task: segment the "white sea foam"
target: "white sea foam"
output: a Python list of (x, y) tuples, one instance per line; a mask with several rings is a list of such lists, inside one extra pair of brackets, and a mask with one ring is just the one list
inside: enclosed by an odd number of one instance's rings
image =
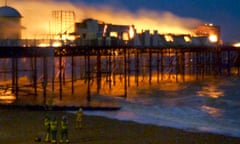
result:
[[(144, 124), (151, 124), (155, 125), (160, 126), (172, 127), (187, 130), (185, 131), (206, 132), (214, 133), (232, 136), (240, 137), (240, 122), (238, 121), (240, 118), (238, 115), (236, 119), (234, 117), (234, 112), (230, 110), (230, 112), (233, 112), (233, 115), (227, 115), (229, 111), (224, 108), (219, 108), (211, 106), (206, 98), (194, 96), (183, 96), (185, 97), (169, 98), (170, 99), (165, 98), (160, 100), (156, 103), (156, 99), (152, 98), (152, 104), (145, 104), (143, 99), (141, 100), (137, 99), (125, 100), (117, 99), (120, 104), (121, 104), (122, 108), (121, 110), (108, 112), (104, 111), (86, 111), (85, 113), (88, 115), (93, 115), (102, 116), (110, 118), (115, 119), (126, 121), (132, 121)], [(233, 103), (236, 108), (236, 102), (231, 102), (227, 100), (228, 105)], [(238, 109), (239, 111), (239, 104)]]

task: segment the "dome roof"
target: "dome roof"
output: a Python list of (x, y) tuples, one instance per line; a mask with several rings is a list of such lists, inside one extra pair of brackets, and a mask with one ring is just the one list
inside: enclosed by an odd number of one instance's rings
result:
[(4, 6), (0, 7), (0, 17), (16, 17), (21, 18), (22, 17), (20, 13), (15, 9), (11, 7), (7, 6)]

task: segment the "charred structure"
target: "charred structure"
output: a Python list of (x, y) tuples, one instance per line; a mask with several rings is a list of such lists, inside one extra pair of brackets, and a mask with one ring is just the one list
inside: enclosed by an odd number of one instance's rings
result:
[[(124, 45), (129, 40), (133, 37), (134, 30), (134, 26), (128, 25), (119, 25), (109, 24), (102, 22), (97, 21), (99, 20), (90, 19), (86, 19), (81, 23), (76, 23), (75, 26), (75, 33), (77, 37), (76, 40), (76, 44), (79, 45), (95, 45), (99, 46), (106, 45), (110, 46), (111, 45)], [(129, 33), (132, 32), (132, 35)]]
[(200, 26), (195, 29), (192, 34), (162, 34), (155, 30), (152, 34), (149, 30), (142, 31), (141, 33), (137, 33), (134, 25), (120, 25), (104, 23), (97, 20), (91, 19), (85, 19), (80, 23), (76, 23), (75, 26), (76, 41), (76, 45), (83, 46), (87, 45), (94, 46), (105, 46), (103, 45), (112, 46), (118, 45), (120, 46), (124, 45), (131, 46), (146, 46), (161, 47), (192, 46), (212, 46), (221, 44), (220, 41), (220, 26), (206, 25)]
[(194, 34), (197, 36), (199, 36), (208, 37), (211, 42), (214, 43), (219, 44), (223, 43), (221, 41), (221, 33), (220, 26), (212, 24), (204, 24), (199, 26), (194, 30)]

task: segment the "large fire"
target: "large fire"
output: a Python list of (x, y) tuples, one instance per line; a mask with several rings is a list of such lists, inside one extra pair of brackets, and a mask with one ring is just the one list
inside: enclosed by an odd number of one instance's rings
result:
[(209, 39), (211, 42), (215, 42), (214, 43), (218, 41), (218, 36), (215, 34), (211, 34), (209, 35)]
[[(81, 21), (86, 18), (98, 19), (108, 23), (123, 25), (129, 24), (130, 25), (134, 25), (138, 33), (144, 30), (151, 30), (152, 33), (156, 29), (160, 33), (188, 34), (191, 33), (192, 28), (199, 24), (201, 21), (191, 18), (182, 18), (175, 15), (169, 12), (158, 12), (150, 10), (142, 9), (136, 12), (131, 12), (127, 10), (122, 10), (114, 8), (110, 6), (97, 6), (82, 4), (73, 5), (72, 3), (61, 1), (59, 2), (51, 0), (40, 1), (32, 0), (14, 0), (8, 4), (19, 10), (23, 16), (22, 25), (27, 28), (22, 32), (22, 37), (26, 39), (41, 39), (47, 37), (47, 34), (52, 34), (54, 30), (53, 25), (52, 12), (56, 10), (70, 10), (76, 12), (76, 21)], [(131, 31), (130, 38), (131, 38), (133, 34)]]
[(236, 47), (240, 47), (240, 42), (236, 42), (238, 43), (234, 43), (233, 46)]
[(134, 38), (135, 32), (133, 26), (130, 26), (129, 31), (129, 37), (130, 39)]

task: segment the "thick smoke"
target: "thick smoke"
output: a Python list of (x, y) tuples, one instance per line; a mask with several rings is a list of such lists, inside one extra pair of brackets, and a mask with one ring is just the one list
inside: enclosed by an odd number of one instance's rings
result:
[(22, 25), (27, 28), (22, 33), (24, 38), (37, 38), (35, 39), (44, 38), (47, 34), (51, 33), (51, 26), (53, 22), (52, 15), (52, 11), (57, 10), (70, 10), (75, 12), (76, 16), (76, 21), (80, 23), (83, 19), (90, 18), (97, 19), (104, 22), (108, 23), (124, 25), (134, 25), (138, 32), (140, 32), (143, 30), (148, 30), (152, 31), (157, 29), (159, 33), (171, 33), (182, 34), (191, 33), (192, 28), (201, 23), (201, 21), (191, 18), (182, 18), (173, 14), (170, 12), (159, 12), (145, 9), (141, 9), (136, 12), (131, 12), (127, 10), (114, 8), (116, 7), (101, 5), (95, 6), (82, 3), (75, 4), (65, 1), (41, 0), (12, 0), (9, 5), (19, 10), (23, 17), (22, 21)]

